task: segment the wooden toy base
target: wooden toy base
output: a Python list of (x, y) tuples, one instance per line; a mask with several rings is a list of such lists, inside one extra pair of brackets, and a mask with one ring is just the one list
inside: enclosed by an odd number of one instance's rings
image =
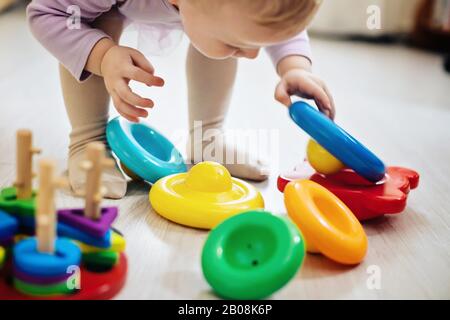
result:
[(92, 272), (82, 267), (81, 270), (81, 289), (74, 294), (46, 297), (41, 297), (24, 295), (16, 290), (12, 285), (12, 267), (10, 259), (0, 272), (0, 300), (104, 300), (113, 298), (122, 288), (126, 282), (127, 268), (127, 260), (125, 254), (121, 253), (118, 264), (111, 270), (107, 272), (101, 273)]

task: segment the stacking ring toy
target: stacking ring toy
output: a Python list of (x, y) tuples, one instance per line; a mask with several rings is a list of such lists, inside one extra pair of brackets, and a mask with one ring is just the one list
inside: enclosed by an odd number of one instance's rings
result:
[(17, 278), (13, 279), (14, 286), (19, 292), (27, 295), (43, 297), (57, 295), (62, 295), (69, 294), (74, 291), (68, 286), (66, 281), (61, 282), (52, 284), (41, 284), (27, 283)]
[(31, 198), (27, 199), (17, 199), (17, 189), (14, 187), (10, 187), (8, 188), (0, 189), (0, 209), (5, 211), (16, 217), (19, 216), (34, 216), (35, 210), (36, 197), (36, 193), (34, 190)]
[(305, 253), (305, 245), (301, 234), (295, 225), (288, 220), (275, 216), (268, 212), (255, 210), (247, 212), (231, 217), (212, 230), (207, 239), (202, 252), (202, 270), (207, 281), (218, 295), (225, 298), (236, 299), (261, 299), (267, 297), (285, 285), (296, 273), (303, 261)]
[(152, 186), (149, 195), (150, 201), (154, 210), (164, 217), (179, 224), (197, 228), (210, 229), (231, 216), (244, 211), (260, 208), (264, 208), (264, 202), (260, 193), (251, 185), (239, 179), (232, 178), (227, 169), (218, 163), (210, 162), (203, 162), (193, 166), (189, 172), (172, 175), (161, 179)]
[(335, 174), (328, 176), (324, 176), (317, 174), (313, 174), (309, 179), (321, 185), (329, 190), (345, 203), (359, 221), (371, 219), (382, 216), (385, 214), (397, 214), (403, 212), (407, 205), (407, 201), (410, 190), (417, 188), (420, 178), (418, 173), (413, 170), (401, 167), (388, 167), (383, 184), (372, 184), (358, 175), (352, 169), (345, 169)]
[(299, 101), (291, 105), (289, 109), (290, 116), (296, 124), (300, 127), (322, 146), (334, 156), (356, 172), (368, 180), (374, 182), (381, 180), (384, 176), (385, 172), (385, 167), (382, 161), (375, 155), (358, 141), (320, 112), (305, 102)]
[(157, 131), (144, 123), (133, 123), (118, 117), (109, 122), (106, 129), (106, 134), (109, 145), (116, 155), (125, 166), (138, 176), (151, 183), (154, 183), (161, 178), (169, 175), (186, 171), (186, 167), (182, 156), (170, 141)]
[(17, 219), (10, 215), (0, 209), (0, 242), (6, 241), (10, 240), (14, 236), (18, 229), (18, 224)]
[(68, 295), (64, 294), (45, 296), (28, 295), (22, 293), (14, 288), (11, 283), (3, 280), (12, 277), (12, 267), (10, 261), (0, 272), (0, 295), (2, 299), (11, 300), (98, 300), (112, 299), (123, 287), (126, 281), (128, 265), (125, 254), (122, 253), (118, 262), (114, 267), (114, 268), (106, 272), (93, 272), (88, 270), (83, 266), (81, 266), (80, 274), (81, 280), (81, 289)]
[(69, 266), (80, 265), (81, 257), (81, 250), (73, 243), (67, 239), (57, 238), (55, 242), (55, 253), (53, 254), (42, 253), (37, 250), (37, 240), (33, 237), (24, 240), (16, 244), (13, 249), (14, 261), (14, 266), (21, 271), (28, 274), (39, 277), (56, 276), (67, 273), (67, 269)]
[(82, 253), (82, 254), (97, 253), (107, 251), (118, 252), (122, 252), (124, 251), (126, 246), (126, 242), (122, 235), (115, 231), (117, 230), (112, 230), (111, 233), (111, 244), (110, 246), (106, 248), (102, 248), (94, 246), (89, 245), (85, 243), (75, 240), (72, 239), (77, 245), (80, 249)]
[(125, 174), (133, 180), (136, 181), (142, 181), (142, 178), (138, 176), (124, 165), (122, 162), (119, 162), (120, 167)]
[(339, 160), (337, 159), (315, 141), (310, 139), (307, 145), (307, 158), (310, 165), (318, 172), (327, 175), (335, 173), (339, 171), (344, 168), (344, 164)]
[(285, 199), (285, 204), (289, 215), (300, 229), (305, 237), (307, 248), (309, 252), (319, 252), (331, 259), (342, 264), (356, 264), (362, 262), (367, 250), (367, 238), (362, 226), (347, 206), (333, 194), (325, 188), (318, 184), (309, 180), (299, 180), (288, 183), (284, 191)]
[(72, 274), (66, 272), (59, 275), (53, 276), (40, 277), (27, 274), (27, 273), (23, 272), (16, 267), (14, 268), (13, 269), (13, 273), (14, 277), (22, 282), (29, 284), (44, 285), (48, 285), (53, 284), (62, 283), (66, 282), (68, 278), (72, 276)]
[(1, 245), (0, 247), (0, 269), (3, 265), (4, 260), (5, 262), (6, 254), (5, 250)]

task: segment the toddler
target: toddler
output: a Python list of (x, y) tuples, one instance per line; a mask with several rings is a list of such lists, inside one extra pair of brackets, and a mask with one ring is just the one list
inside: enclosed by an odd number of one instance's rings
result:
[[(268, 178), (263, 162), (218, 138), (223, 132), (222, 126), (228, 108), (237, 69), (237, 58), (256, 59), (261, 48), (265, 48), (271, 58), (280, 77), (280, 81), (275, 89), (275, 99), (287, 106), (291, 104), (290, 96), (295, 95), (314, 100), (321, 111), (334, 118), (334, 106), (332, 98), (323, 81), (311, 72), (311, 57), (308, 39), (305, 29), (318, 8), (321, 0), (101, 0), (33, 0), (27, 9), (29, 25), (35, 37), (59, 60), (61, 85), (66, 109), (71, 125), (68, 165), (69, 181), (75, 192), (81, 190), (85, 182), (85, 177), (78, 165), (88, 142), (100, 141), (106, 144), (105, 129), (108, 119), (110, 97), (119, 114), (130, 121), (136, 122), (148, 115), (148, 109), (153, 107), (155, 103), (151, 99), (139, 96), (130, 89), (129, 82), (133, 80), (151, 86), (164, 87), (164, 80), (158, 76), (154, 67), (141, 52), (118, 44), (123, 28), (131, 21), (159, 31), (159, 39), (165, 39), (170, 30), (183, 30), (190, 40), (186, 64), (190, 137), (188, 145), (188, 160), (196, 162), (209, 159), (207, 155), (202, 154), (201, 159), (194, 159), (192, 149), (203, 148), (215, 139), (215, 153), (234, 154), (236, 159), (248, 159), (243, 163), (223, 163), (233, 176), (259, 181)], [(126, 191), (126, 179), (117, 166), (104, 172), (102, 179), (108, 190), (107, 198), (122, 198)], [(204, 131), (215, 132), (212, 137), (202, 137), (201, 142), (193, 139), (195, 128), (194, 123)]]

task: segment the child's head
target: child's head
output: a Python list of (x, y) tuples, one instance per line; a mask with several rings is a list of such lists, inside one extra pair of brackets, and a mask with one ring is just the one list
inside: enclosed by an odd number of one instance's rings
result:
[(217, 59), (224, 59), (232, 56), (237, 57), (255, 58), (258, 54), (259, 48), (287, 40), (304, 30), (320, 5), (321, 0), (168, 0), (178, 7), (185, 30), (193, 45), (206, 56)]

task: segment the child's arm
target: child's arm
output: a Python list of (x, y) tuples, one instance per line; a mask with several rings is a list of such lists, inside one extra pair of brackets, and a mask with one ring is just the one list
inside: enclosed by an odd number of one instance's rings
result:
[(309, 99), (314, 99), (319, 109), (329, 117), (334, 118), (335, 114), (335, 110), (333, 98), (324, 82), (318, 77), (311, 73), (311, 51), (306, 30), (295, 37), (283, 43), (268, 47), (266, 49), (274, 64), (281, 79), (275, 91), (275, 99), (288, 107), (291, 103), (290, 95), (297, 95)]
[[(93, 28), (90, 25), (95, 19), (103, 13), (108, 12), (113, 6), (117, 4), (117, 0), (33, 0), (27, 8), (27, 13), (29, 25), (33, 34), (50, 53), (52, 53), (72, 74), (77, 79), (81, 81), (86, 79), (90, 74), (85, 68), (89, 55), (96, 44), (103, 39), (103, 44), (107, 40), (112, 42), (111, 38), (101, 30)], [(79, 25), (71, 23), (78, 20), (79, 18)], [(77, 18), (77, 12), (81, 14)]]
[[(118, 112), (130, 121), (138, 121), (138, 117), (146, 117), (148, 112), (141, 108), (148, 108), (153, 106), (153, 101), (142, 97), (134, 93), (129, 86), (130, 79), (150, 85), (161, 87), (164, 83), (163, 79), (153, 75), (154, 71), (149, 61), (138, 51), (134, 49), (117, 45), (105, 32), (90, 26), (96, 18), (109, 11), (116, 5), (125, 1), (123, 0), (34, 0), (27, 8), (28, 21), (31, 29), (36, 38), (69, 70), (74, 77), (80, 81), (87, 79), (92, 72), (104, 78), (106, 88), (111, 97)], [(79, 23), (72, 24), (73, 20), (79, 19)], [(75, 16), (79, 13), (79, 17)]]

